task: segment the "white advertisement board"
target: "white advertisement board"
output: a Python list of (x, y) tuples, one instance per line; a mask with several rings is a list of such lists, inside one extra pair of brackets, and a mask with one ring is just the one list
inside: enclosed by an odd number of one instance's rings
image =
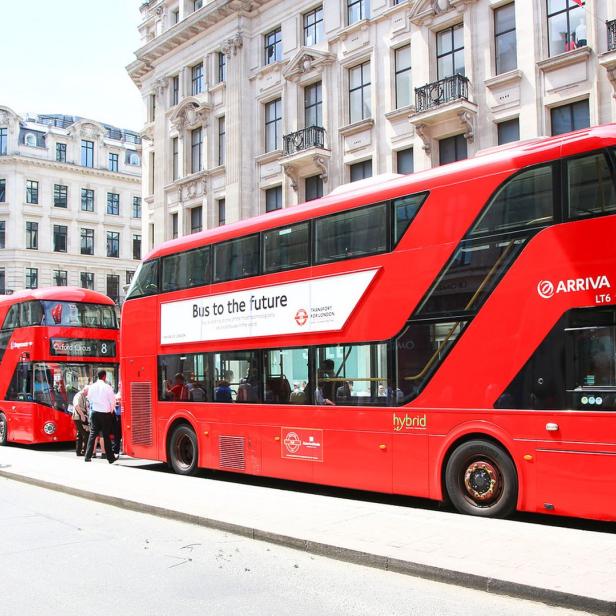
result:
[(367, 270), (266, 287), (171, 302), (161, 304), (161, 344), (170, 344), (328, 331), (339, 331), (344, 325), (376, 274), (377, 269)]

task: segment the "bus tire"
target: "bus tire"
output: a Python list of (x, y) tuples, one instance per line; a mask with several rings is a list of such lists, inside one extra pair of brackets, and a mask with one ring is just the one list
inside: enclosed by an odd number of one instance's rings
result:
[(7, 422), (6, 417), (4, 413), (0, 412), (0, 446), (5, 445), (8, 439), (8, 426)]
[(176, 474), (185, 475), (194, 475), (198, 467), (198, 446), (196, 434), (190, 426), (185, 424), (181, 424), (174, 428), (169, 441), (169, 460), (171, 468)]
[(483, 517), (505, 518), (514, 511), (517, 503), (518, 486), (517, 475), (513, 462), (507, 453), (499, 446), (491, 442), (477, 439), (463, 443), (454, 450), (447, 463), (445, 474), (446, 492), (456, 510), (460, 513)]

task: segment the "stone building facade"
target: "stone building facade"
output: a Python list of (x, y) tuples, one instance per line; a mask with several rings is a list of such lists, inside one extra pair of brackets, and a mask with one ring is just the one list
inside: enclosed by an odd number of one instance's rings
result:
[(127, 70), (142, 93), (149, 115), (144, 130), (144, 238), (147, 245), (309, 200), (350, 181), (384, 173), (410, 173), (469, 156), (496, 145), (613, 121), (616, 113), (616, 0), (297, 0), (150, 0), (141, 6), (142, 22), (139, 27), (143, 43)]
[(139, 134), (86, 119), (57, 115), (20, 116), (8, 107), (0, 106), (0, 293), (54, 285), (86, 287), (105, 293), (119, 304), (125, 294), (123, 289), (132, 276), (141, 257), (141, 140)]

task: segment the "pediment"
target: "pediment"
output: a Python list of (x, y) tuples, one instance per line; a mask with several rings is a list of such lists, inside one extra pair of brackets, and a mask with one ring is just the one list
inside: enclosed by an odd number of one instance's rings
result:
[(417, 25), (423, 25), (430, 22), (435, 17), (450, 10), (452, 7), (449, 0), (417, 0), (412, 8), (410, 12), (409, 18), (411, 22)]
[(313, 72), (320, 72), (323, 67), (333, 62), (335, 58), (334, 54), (317, 50), (312, 48), (301, 47), (295, 55), (289, 62), (282, 73), (284, 78), (288, 80), (292, 80), (297, 79), (303, 75)]
[(19, 123), (23, 121), (21, 117), (13, 110), (7, 106), (0, 106), (0, 125), (7, 125), (11, 122), (15, 122)]
[(207, 120), (212, 107), (208, 104), (199, 101), (196, 97), (191, 96), (184, 99), (172, 113), (169, 118), (172, 125), (180, 132), (185, 129), (195, 127), (199, 125), (207, 125)]
[(92, 140), (105, 137), (106, 132), (104, 126), (98, 122), (86, 119), (81, 119), (69, 126), (69, 134)]

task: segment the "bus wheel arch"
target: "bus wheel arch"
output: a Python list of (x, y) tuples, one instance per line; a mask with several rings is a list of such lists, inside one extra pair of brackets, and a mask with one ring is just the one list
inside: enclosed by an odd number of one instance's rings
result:
[(519, 490), (519, 474), (512, 456), (507, 448), (497, 439), (484, 433), (471, 433), (459, 438), (449, 446), (441, 467), (441, 478), (443, 495), (447, 501), (451, 503), (458, 512), (476, 516), (501, 518), (510, 515), (516, 508)]
[(176, 419), (170, 426), (167, 433), (166, 445), (167, 463), (176, 474), (187, 475), (194, 475), (198, 469), (199, 453), (197, 435), (196, 431), (191, 423), (186, 419)]
[(5, 445), (8, 440), (8, 424), (7, 419), (5, 414), (0, 410), (0, 446)]

